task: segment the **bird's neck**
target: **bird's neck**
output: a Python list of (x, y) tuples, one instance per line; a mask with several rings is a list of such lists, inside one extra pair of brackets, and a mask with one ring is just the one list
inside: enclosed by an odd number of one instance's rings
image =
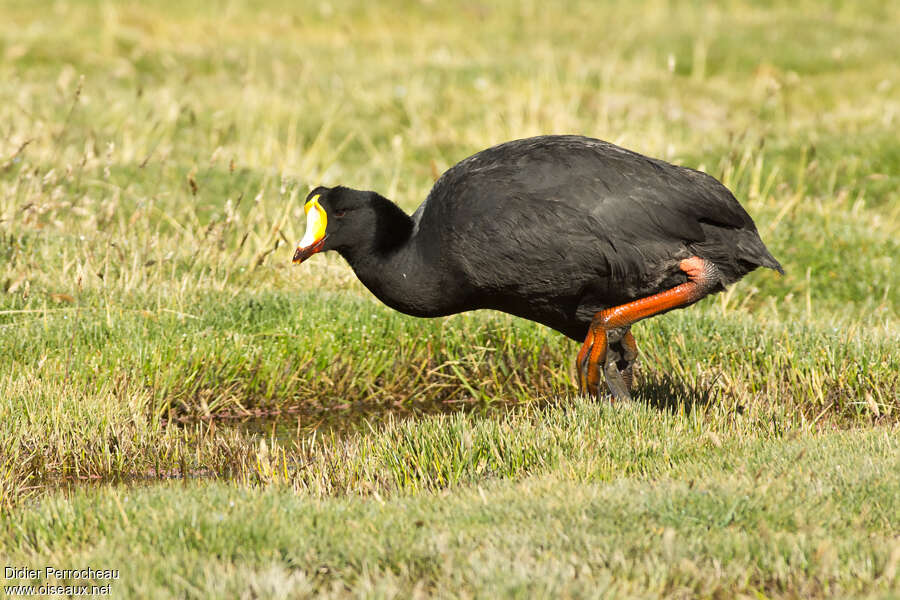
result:
[(430, 245), (416, 234), (413, 221), (404, 211), (388, 200), (382, 199), (383, 203), (376, 207), (377, 219), (370, 238), (350, 248), (341, 249), (340, 253), (348, 262), (361, 282), (381, 301), (395, 310), (416, 316), (437, 316), (447, 313), (442, 305), (444, 296), (439, 268), (439, 258), (434, 239)]

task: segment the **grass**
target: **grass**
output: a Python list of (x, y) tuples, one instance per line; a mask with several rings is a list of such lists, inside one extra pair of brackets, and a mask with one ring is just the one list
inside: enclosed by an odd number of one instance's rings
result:
[[(410, 595), (805, 596), (898, 594), (897, 454), (900, 348), (900, 161), (896, 9), (889, 3), (572, 3), (548, 16), (531, 3), (449, 6), (430, 2), (228, 3), (160, 2), (7, 2), (0, 9), (0, 517), (2, 562), (29, 566), (74, 560), (126, 569), (115, 590), (136, 595)], [(641, 363), (635, 405), (615, 408), (575, 398), (570, 370), (578, 346), (536, 325), (489, 311), (424, 322), (392, 312), (372, 299), (338, 257), (318, 255), (297, 269), (288, 262), (302, 232), (302, 198), (319, 183), (377, 189), (410, 211), (424, 198), (437, 173), (493, 142), (564, 131), (593, 135), (716, 175), (739, 196), (788, 274), (753, 273), (726, 293), (636, 327)], [(233, 502), (220, 524), (209, 507)]]
[[(769, 597), (850, 596), (864, 592), (897, 593), (900, 552), (896, 520), (900, 466), (896, 428), (804, 434), (741, 435), (750, 429), (741, 417), (729, 432), (712, 433), (701, 420), (642, 407), (608, 407), (576, 400), (568, 406), (509, 414), (497, 420), (442, 416), (425, 423), (392, 423), (380, 432), (354, 437), (335, 455), (311, 452), (303, 469), (262, 486), (240, 487), (204, 482), (133, 488), (108, 487), (47, 500), (4, 526), (19, 563), (117, 565), (123, 570), (112, 588), (123, 595), (252, 595), (269, 597), (370, 595), (403, 596), (448, 593), (469, 596), (729, 596), (740, 594)], [(393, 488), (440, 490), (449, 484), (452, 491), (398, 495)], [(343, 476), (340, 489), (321, 492)]]

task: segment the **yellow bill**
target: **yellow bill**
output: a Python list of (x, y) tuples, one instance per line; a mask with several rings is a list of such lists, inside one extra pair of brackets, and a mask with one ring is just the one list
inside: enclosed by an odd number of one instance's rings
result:
[(307, 217), (306, 230), (303, 237), (300, 241), (293, 257), (293, 263), (297, 264), (302, 262), (317, 252), (321, 250), (326, 237), (327, 215), (325, 210), (318, 202), (319, 195), (316, 195), (306, 203), (304, 209)]

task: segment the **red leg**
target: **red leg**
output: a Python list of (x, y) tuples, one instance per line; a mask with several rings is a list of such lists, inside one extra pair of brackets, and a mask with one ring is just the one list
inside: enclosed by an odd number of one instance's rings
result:
[(586, 377), (587, 371), (587, 361), (594, 342), (594, 336), (593, 331), (589, 329), (585, 340), (576, 358), (576, 375), (578, 379), (578, 385), (581, 393), (585, 393), (587, 389), (587, 381)]
[(608, 336), (606, 331), (602, 329), (596, 329), (594, 332), (594, 342), (588, 357), (586, 378), (587, 384), (587, 390), (595, 395), (599, 395), (599, 370), (596, 366), (605, 360), (608, 348)]
[(633, 353), (635, 358), (637, 353), (636, 343), (627, 328), (639, 320), (694, 303), (709, 293), (718, 282), (718, 273), (715, 264), (695, 256), (681, 261), (678, 267), (688, 275), (689, 281), (657, 294), (598, 312), (592, 321), (586, 339), (578, 356), (580, 392), (599, 396), (599, 364), (604, 363), (608, 384), (615, 400), (629, 400), (631, 373), (624, 379), (614, 364), (607, 364), (607, 352), (611, 334), (617, 344), (621, 342), (626, 355)]

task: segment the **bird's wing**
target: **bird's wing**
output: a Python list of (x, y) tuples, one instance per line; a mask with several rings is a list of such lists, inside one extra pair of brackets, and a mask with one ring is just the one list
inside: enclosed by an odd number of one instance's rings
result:
[[(503, 273), (514, 273), (513, 259), (534, 264), (534, 271), (550, 273), (544, 257), (564, 257), (574, 265), (572, 272), (588, 273), (588, 262), (595, 276), (639, 283), (658, 278), (662, 263), (674, 264), (691, 249), (708, 244), (718, 253), (721, 237), (731, 231), (759, 241), (753, 221), (727, 188), (707, 174), (640, 155), (598, 140), (573, 136), (553, 136), (514, 141), (480, 152), (447, 171), (436, 184), (417, 217), (423, 223), (442, 223), (432, 231), (458, 254), (485, 254), (478, 267), (490, 270), (489, 259), (508, 255), (504, 272), (498, 267), (492, 276), (500, 278)], [(717, 240), (707, 240), (711, 232)]]
[(574, 136), (548, 136), (515, 141), (488, 149), (456, 165), (437, 182), (425, 205), (451, 220), (496, 218), (506, 211), (516, 214), (524, 202), (530, 210), (556, 202), (569, 207), (583, 219), (591, 217), (598, 223), (597, 235), (635, 244), (659, 242), (699, 242), (704, 240), (703, 223), (734, 229), (754, 228), (752, 220), (728, 189), (712, 177), (701, 172), (649, 158), (602, 141)]

